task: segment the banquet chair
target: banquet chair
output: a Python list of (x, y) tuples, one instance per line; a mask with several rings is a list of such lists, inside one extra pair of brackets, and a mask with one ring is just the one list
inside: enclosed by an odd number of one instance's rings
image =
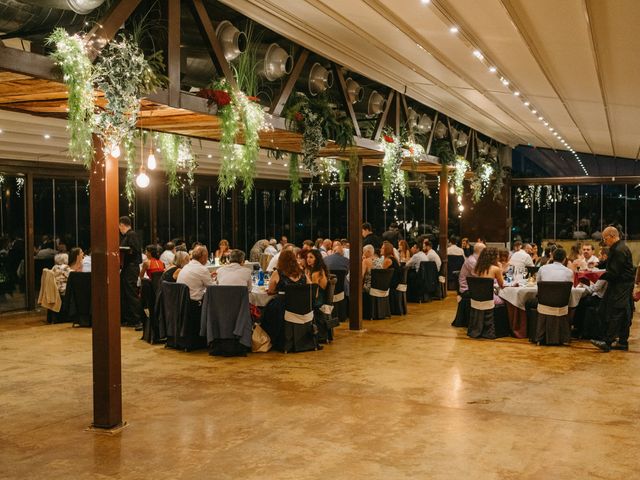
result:
[(145, 311), (143, 333), (143, 335), (141, 339), (151, 344), (161, 343), (162, 340), (159, 331), (159, 327), (158, 316), (156, 310), (156, 301), (159, 294), (162, 281), (163, 272), (153, 272), (150, 279), (143, 279), (141, 291), (143, 308), (148, 312), (148, 316)]
[(391, 315), (407, 315), (407, 283), (409, 267), (403, 266), (402, 265), (400, 273), (400, 281), (396, 288), (390, 291)]
[(408, 284), (407, 295), (408, 301), (417, 303), (428, 302), (439, 297), (439, 291), (440, 287), (438, 270), (435, 262), (431, 261), (424, 261), (420, 263), (418, 271), (411, 269), (409, 272), (407, 286)]
[(208, 287), (203, 298), (200, 326), (200, 336), (205, 337), (209, 348), (209, 354), (215, 356), (245, 356), (251, 348), (252, 328), (252, 321), (249, 306), (249, 292), (245, 286), (232, 286), (214, 285)]
[(569, 317), (569, 303), (573, 282), (542, 281), (537, 283), (538, 289), (537, 321), (535, 341), (539, 344), (552, 345), (560, 345), (570, 343), (571, 337), (571, 329)]
[(333, 270), (329, 273), (336, 276), (336, 281), (333, 298), (333, 304), (334, 308), (332, 314), (332, 316), (338, 320), (338, 322), (344, 322), (348, 317), (348, 300), (345, 295), (345, 283), (347, 271), (343, 270)]
[(459, 273), (465, 260), (464, 256), (460, 255), (449, 255), (447, 258), (447, 268), (448, 290), (458, 290), (458, 279)]
[(329, 343), (333, 341), (333, 328), (339, 325), (339, 320), (332, 315), (334, 308), (333, 303), (335, 286), (337, 282), (336, 276), (330, 273), (325, 292), (325, 299), (324, 304), (318, 307), (314, 307), (314, 321), (318, 330), (317, 339), (319, 343)]
[(309, 284), (302, 285), (298, 284), (294, 284), (285, 286), (285, 292), (284, 301), (285, 305), (284, 316), (284, 340), (283, 349), (284, 353), (309, 351), (318, 349), (316, 334), (316, 326), (314, 325), (313, 298), (313, 285)]
[(157, 312), (159, 325), (159, 337), (167, 339), (165, 347), (188, 351), (205, 348), (207, 340), (199, 335), (200, 327), (200, 309), (190, 300), (188, 285), (163, 281), (161, 286), (160, 293), (157, 298), (155, 311)]
[(74, 327), (92, 327), (91, 278), (91, 272), (70, 272), (67, 282), (64, 304), (63, 306), (68, 319)]
[(471, 307), (471, 299), (469, 289), (457, 295), (457, 306), (456, 315), (451, 325), (455, 327), (462, 327), (467, 328), (469, 324), (470, 311)]
[(469, 288), (470, 300), (470, 309), (467, 335), (473, 338), (481, 338), (493, 339), (506, 336), (510, 333), (506, 309), (504, 305), (495, 305), (494, 300), (494, 279), (490, 278), (472, 277), (468, 277), (467, 280)]
[(62, 307), (63, 299), (59, 292), (53, 271), (47, 268), (43, 268), (41, 272), (41, 277), (39, 294), (37, 303), (47, 310), (47, 323), (64, 323), (64, 310)]
[(391, 283), (394, 272), (393, 268), (386, 269), (371, 269), (371, 286), (369, 292), (363, 292), (363, 318), (375, 320), (384, 319), (391, 316), (391, 312), (389, 299), (389, 295)]

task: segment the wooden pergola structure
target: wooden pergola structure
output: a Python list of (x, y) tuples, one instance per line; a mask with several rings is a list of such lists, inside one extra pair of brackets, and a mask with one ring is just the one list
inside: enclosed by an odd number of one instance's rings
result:
[[(90, 170), (90, 218), (103, 220), (91, 222), (93, 339), (94, 413), (93, 428), (112, 429), (122, 426), (120, 319), (119, 239), (118, 228), (119, 210), (118, 159), (104, 155), (101, 140), (94, 134), (97, 167)], [(143, 100), (138, 124), (140, 128), (210, 140), (219, 140), (221, 136), (220, 120), (204, 99), (180, 90), (180, 16), (181, 0), (166, 0), (168, 17), (167, 88)], [(5, 47), (0, 42), (0, 109), (48, 117), (66, 118), (67, 104), (67, 90), (52, 60), (46, 56)], [(406, 114), (407, 104), (404, 95), (393, 91), (378, 121), (372, 138), (362, 138), (353, 107), (349, 101), (342, 70), (334, 65), (334, 74), (338, 81), (347, 112), (353, 121), (355, 134), (353, 149), (345, 153), (332, 141), (320, 152), (321, 156), (351, 160), (349, 171), (349, 237), (351, 244), (350, 270), (352, 278), (360, 279), (362, 271), (360, 255), (362, 241), (360, 225), (362, 221), (363, 165), (378, 165), (383, 155), (378, 146), (378, 140), (389, 117), (399, 132), (402, 109)], [(301, 152), (302, 135), (287, 129), (281, 113), (310, 54), (304, 49), (297, 58), (292, 72), (271, 106), (273, 129), (260, 134), (260, 147), (288, 152)], [(141, 0), (120, 0), (115, 2), (103, 18), (85, 37), (92, 59), (96, 58), (138, 6)], [(234, 86), (235, 80), (225, 58), (202, 0), (188, 0), (189, 5), (216, 68)], [(407, 164), (404, 168), (440, 176), (440, 212), (448, 212), (448, 191), (446, 167), (433, 163), (417, 166)], [(362, 330), (362, 284), (354, 280), (350, 285), (349, 329)], [(440, 245), (445, 246), (443, 260), (446, 269), (447, 214), (440, 214)], [(27, 247), (27, 274), (33, 278), (33, 250)], [(33, 202), (33, 187), (28, 180), (25, 189), (27, 202)], [(27, 218), (27, 240), (33, 239), (33, 218)], [(396, 110), (390, 114), (393, 104)]]

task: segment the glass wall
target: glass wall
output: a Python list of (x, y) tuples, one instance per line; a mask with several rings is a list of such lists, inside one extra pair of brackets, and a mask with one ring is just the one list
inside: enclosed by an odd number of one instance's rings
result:
[(25, 242), (25, 201), (24, 188), (25, 178), (21, 176), (11, 176), (0, 174), (0, 312), (26, 308)]
[(512, 191), (511, 206), (513, 224), (511, 231), (512, 240), (517, 238), (526, 241), (539, 242), (543, 239), (600, 239), (602, 229), (609, 225), (614, 225), (630, 239), (640, 239), (640, 218), (634, 212), (636, 207), (640, 205), (640, 190), (635, 184), (606, 184), (602, 185), (572, 185), (513, 187)]

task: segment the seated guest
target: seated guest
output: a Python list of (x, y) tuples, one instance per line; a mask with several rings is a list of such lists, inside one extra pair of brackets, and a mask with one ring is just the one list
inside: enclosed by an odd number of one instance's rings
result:
[(510, 266), (509, 263), (509, 251), (505, 248), (499, 248), (498, 251), (498, 258), (503, 274), (506, 274)]
[(509, 263), (512, 267), (523, 268), (529, 266), (534, 266), (534, 263), (530, 255), (527, 251), (531, 245), (527, 244), (523, 247), (522, 242), (517, 241), (513, 243), (514, 252), (511, 256)]
[(83, 257), (82, 266), (82, 272), (85, 272), (90, 273), (91, 271), (91, 257), (89, 249), (84, 255)]
[[(461, 241), (461, 247), (464, 252), (465, 257), (472, 255), (474, 251), (473, 248), (469, 242), (468, 238), (464, 237)], [(483, 242), (477, 242), (475, 243), (479, 243), (483, 244)]]
[(449, 241), (449, 245), (447, 249), (447, 255), (450, 256), (465, 256), (464, 250), (462, 248), (457, 245), (457, 238), (455, 237), (451, 237)]
[(245, 256), (244, 252), (238, 249), (234, 249), (230, 251), (228, 264), (222, 267), (217, 270), (217, 284), (220, 285), (243, 286), (247, 286), (250, 291), (252, 287), (252, 270), (244, 266)]
[(595, 256), (594, 251), (593, 245), (585, 243), (582, 247), (582, 252), (583, 256), (588, 268), (598, 267), (599, 260), (597, 256)]
[(394, 253), (394, 247), (390, 242), (385, 240), (382, 245), (380, 255), (383, 261), (382, 266), (383, 269), (393, 268), (394, 271), (391, 282), (391, 288), (394, 289), (397, 287), (400, 282), (400, 265)]
[(373, 245), (369, 244), (363, 247), (362, 265), (362, 275), (363, 289), (365, 292), (369, 292), (371, 285), (371, 270), (377, 268), (382, 268), (383, 259), (382, 259), (376, 255)]
[(475, 242), (473, 249), (473, 253), (467, 257), (460, 271), (459, 278), (459, 289), (460, 293), (465, 293), (468, 289), (467, 277), (474, 275), (475, 268), (480, 254), (486, 247), (486, 245), (480, 242)]
[(400, 240), (399, 243), (398, 247), (399, 259), (400, 263), (405, 263), (410, 259), (412, 255), (409, 246), (408, 242), (405, 240)]
[(168, 269), (163, 273), (162, 278), (163, 281), (172, 282), (176, 282), (178, 276), (182, 268), (189, 263), (190, 260), (188, 252), (178, 251), (176, 253), (172, 263)]
[(319, 250), (323, 258), (326, 257), (332, 253), (332, 241), (329, 239), (324, 239), (322, 243)]
[(340, 240), (342, 244), (344, 253), (344, 255), (348, 260), (350, 257), (350, 243), (348, 239), (343, 238), (343, 239)]
[(225, 264), (229, 262), (228, 258), (230, 254), (231, 250), (230, 251), (229, 243), (226, 239), (222, 239), (219, 243), (218, 249), (215, 253), (215, 258), (219, 259), (220, 263)]
[(54, 265), (51, 269), (53, 273), (56, 285), (61, 296), (65, 295), (68, 277), (71, 270), (70, 269), (68, 263), (68, 254), (65, 253), (55, 254), (54, 261)]
[(68, 261), (69, 263), (69, 267), (70, 271), (78, 272), (82, 272), (83, 270), (84, 254), (81, 248), (77, 247), (73, 247), (69, 253)]
[(190, 294), (190, 299), (195, 302), (201, 302), (207, 287), (214, 284), (211, 274), (205, 265), (208, 260), (208, 252), (205, 246), (200, 245), (195, 247), (192, 253), (192, 260), (182, 268), (177, 277), (176, 282), (184, 284), (188, 286)]
[(269, 241), (265, 239), (261, 239), (256, 242), (250, 250), (249, 259), (250, 262), (260, 262), (260, 256), (265, 250), (269, 245)]
[(340, 270), (349, 271), (349, 259), (344, 256), (344, 248), (341, 241), (337, 240), (333, 242), (333, 251), (332, 255), (328, 255), (324, 260), (325, 264), (330, 271)]
[(442, 262), (438, 255), (432, 248), (430, 240), (424, 239), (422, 243), (422, 250), (415, 253), (407, 263), (408, 267), (413, 268), (418, 271), (420, 267), (420, 263), (424, 261), (432, 261), (436, 263), (436, 267), (439, 272)]
[(587, 263), (584, 258), (582, 254), (581, 248), (581, 244), (576, 244), (571, 246), (570, 252), (567, 256), (567, 267), (574, 271), (585, 270), (587, 267)]
[(537, 281), (568, 281), (573, 282), (574, 276), (573, 271), (565, 266), (564, 265), (566, 258), (566, 254), (565, 250), (561, 248), (557, 248), (553, 253), (553, 261), (541, 267), (540, 268), (537, 274)]
[(315, 245), (313, 241), (306, 239), (308, 240), (304, 240), (302, 244), (302, 250), (304, 250), (306, 252), (311, 250), (315, 248)]
[(140, 279), (146, 278), (150, 279), (152, 274), (158, 272), (164, 272), (165, 268), (164, 264), (159, 258), (158, 246), (151, 244), (146, 246), (146, 252), (145, 250), (146, 258), (142, 264), (139, 275)]
[(550, 262), (552, 250), (550, 246), (546, 246), (543, 252), (543, 255), (538, 258), (538, 260), (535, 264), (535, 266), (539, 267), (544, 265)]
[(326, 294), (326, 290), (329, 278), (329, 273), (322, 257), (321, 253), (317, 250), (313, 250), (306, 253), (306, 266), (307, 264), (306, 274), (312, 284), (318, 285), (313, 303), (314, 308), (321, 307), (325, 302)]
[(533, 243), (531, 245), (531, 250), (530, 255), (534, 264), (534, 265), (538, 262), (539, 258), (538, 252), (538, 248), (537, 244)]
[(597, 265), (598, 269), (606, 269), (609, 251), (609, 247), (604, 246), (606, 247), (602, 247), (599, 253), (599, 261)]
[(170, 241), (165, 244), (164, 249), (159, 259), (163, 262), (167, 269), (173, 262), (176, 252), (176, 245)]
[[(494, 279), (494, 282), (501, 290), (504, 286), (504, 281), (502, 271), (498, 261), (498, 249), (494, 247), (487, 247), (481, 251), (473, 274), (477, 277)], [(501, 304), (505, 302), (494, 293), (494, 304)]]
[(288, 243), (288, 238), (285, 236), (281, 236), (280, 242), (277, 245), (277, 251), (280, 252), (284, 246)]
[(276, 268), (282, 251), (288, 250), (293, 251), (295, 247), (295, 245), (289, 243), (289, 244), (284, 245), (282, 250), (275, 255), (274, 256), (270, 261), (267, 267), (267, 272), (273, 272)]
[(269, 244), (266, 248), (264, 252), (266, 254), (271, 255), (273, 256), (277, 254), (279, 250), (276, 248), (277, 244), (277, 241), (273, 238), (269, 240)]

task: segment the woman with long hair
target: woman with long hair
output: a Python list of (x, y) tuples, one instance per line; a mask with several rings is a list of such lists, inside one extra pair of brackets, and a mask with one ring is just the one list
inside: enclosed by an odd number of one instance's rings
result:
[(271, 276), (268, 288), (267, 293), (271, 295), (275, 295), (279, 292), (284, 291), (284, 287), (291, 284), (307, 284), (308, 278), (301, 269), (296, 258), (296, 254), (290, 250), (285, 250), (280, 253), (276, 269)]
[(163, 273), (162, 280), (169, 282), (176, 282), (179, 273), (184, 266), (189, 263), (190, 259), (189, 254), (183, 251), (177, 251), (175, 255), (172, 263), (170, 267)]
[(325, 293), (329, 278), (329, 273), (321, 254), (318, 250), (311, 250), (306, 253), (306, 274), (311, 281), (309, 282), (318, 286), (314, 300), (314, 307), (323, 305), (325, 302)]
[[(486, 247), (480, 254), (473, 274), (477, 277), (494, 279), (494, 282), (500, 289), (504, 287), (504, 282), (502, 270), (498, 258), (498, 249), (494, 247)], [(501, 304), (505, 302), (501, 298), (494, 294), (494, 304)]]
[(215, 253), (215, 258), (219, 258), (221, 263), (228, 263), (228, 258), (231, 251), (229, 243), (226, 239), (220, 240), (218, 248)]
[(572, 245), (568, 256), (567, 257), (567, 267), (574, 271), (585, 270), (587, 267), (587, 263), (582, 253), (582, 245), (579, 243)]
[(82, 249), (78, 247), (75, 247), (70, 250), (68, 259), (69, 263), (69, 270), (76, 272), (82, 272), (84, 253)]
[(402, 263), (406, 263), (411, 257), (412, 256), (408, 242), (405, 240), (400, 240), (399, 242), (398, 249), (400, 260), (398, 260)]
[(164, 263), (159, 259), (160, 253), (157, 245), (150, 244), (146, 246), (146, 255), (147, 259), (143, 262), (140, 271), (139, 277), (142, 279), (146, 277), (150, 279), (152, 274), (156, 272), (164, 272), (165, 268)]
[(381, 248), (382, 267), (384, 269), (393, 268), (394, 272), (391, 281), (391, 288), (394, 289), (398, 286), (400, 278), (400, 265), (396, 257), (395, 257), (393, 245), (389, 241), (384, 241)]

